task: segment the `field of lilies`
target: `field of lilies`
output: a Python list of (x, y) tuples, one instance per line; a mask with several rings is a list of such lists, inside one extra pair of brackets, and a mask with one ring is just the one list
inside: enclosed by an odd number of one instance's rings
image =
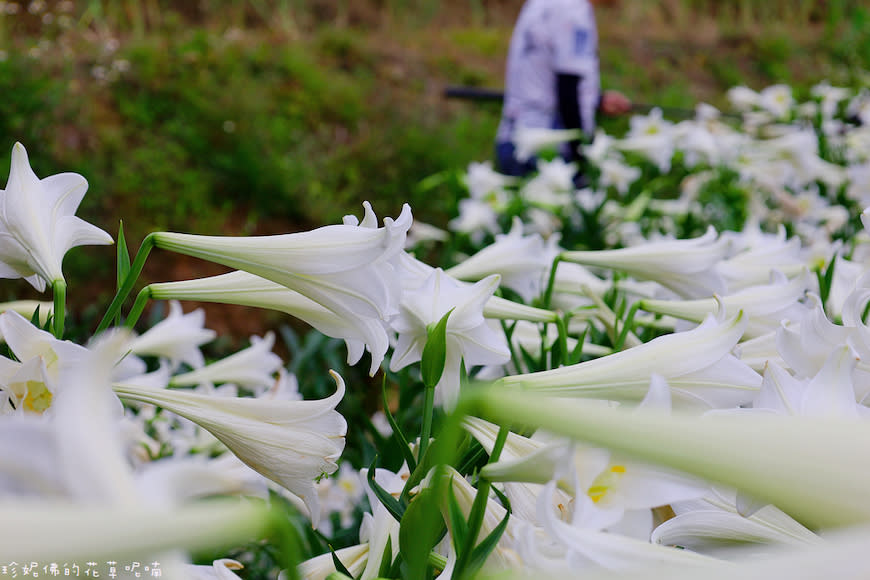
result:
[[(538, 156), (538, 173), (521, 180), (500, 175), (486, 162), (431, 177), (422, 187), (463, 190), (447, 229), (416, 221), (407, 203), (394, 217), (379, 216), (369, 202), (339, 223), (281, 236), (235, 237), (152, 232), (131, 255), (122, 230), (116, 237), (74, 216), (88, 189), (87, 177), (72, 173), (36, 176), (24, 146), (16, 142), (0, 207), (0, 277), (25, 279), (52, 299), (3, 304), (0, 367), (0, 575), (202, 578), (532, 578), (563, 573), (605, 578), (859, 577), (870, 535), (870, 426), (866, 404), (870, 390), (870, 236), (870, 94), (820, 83), (800, 102), (786, 85), (729, 91), (734, 117), (702, 104), (690, 120), (668, 121), (659, 110), (634, 118), (621, 138), (600, 132), (585, 148), (588, 184), (578, 189), (556, 149), (575, 134), (532, 131), (515, 136), (524, 154)], [(216, 338), (200, 310), (186, 310), (184, 300), (279, 311), (315, 329), (303, 340), (292, 334), (297, 357), (330, 360), (330, 372), (293, 372), (274, 351), (276, 335), (253, 336), (247, 349), (209, 361), (200, 348)], [(65, 253), (76, 245), (117, 244), (117, 293), (91, 337), (74, 342), (65, 326), (68, 283), (61, 268)], [(224, 265), (229, 272), (209, 278), (149, 284), (140, 275), (154, 248)], [(134, 331), (148, 303), (168, 300), (168, 315), (145, 332)], [(302, 398), (307, 385), (316, 385), (321, 398)]]

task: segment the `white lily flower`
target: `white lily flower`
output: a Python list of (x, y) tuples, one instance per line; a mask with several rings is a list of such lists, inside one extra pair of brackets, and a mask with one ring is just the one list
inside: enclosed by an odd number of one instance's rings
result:
[[(553, 478), (558, 464), (564, 461), (571, 456), (567, 440), (544, 441), (539, 438), (528, 438), (513, 432), (509, 432), (498, 462), (489, 464), (484, 467), (485, 477), (491, 481), (504, 482), (504, 491), (511, 503), (512, 514), (525, 521), (538, 523), (538, 510), (537, 501), (542, 485)], [(497, 425), (475, 417), (466, 417), (463, 421), (463, 426), (481, 445), (487, 452), (491, 454), (499, 429)], [(554, 493), (554, 500), (551, 507), (563, 518), (569, 518), (568, 507), (573, 499), (564, 489), (557, 489)], [(559, 486), (569, 489), (570, 483), (560, 479)]]
[(613, 186), (619, 194), (625, 195), (632, 184), (640, 178), (642, 172), (639, 168), (630, 166), (618, 159), (606, 159), (601, 162), (600, 168), (601, 170), (600, 185), (604, 188)]
[(312, 521), (316, 527), (319, 517), (319, 508), (314, 481), (321, 474), (334, 472), (338, 467), (336, 462), (344, 447), (347, 424), (344, 418), (334, 410), (345, 394), (344, 382), (338, 373), (331, 372), (337, 386), (336, 394), (318, 401), (277, 401), (267, 398), (234, 398), (210, 396), (178, 391), (145, 389), (116, 383), (113, 387), (118, 395), (126, 399), (160, 406), (192, 421), (214, 435), (248, 466), (302, 498), (311, 513)]
[(389, 368), (395, 371), (420, 360), (427, 340), (429, 325), (436, 324), (449, 312), (446, 330), (446, 357), (444, 371), (436, 387), (436, 400), (446, 408), (452, 409), (459, 396), (460, 366), (463, 360), (467, 370), (475, 365), (502, 364), (511, 358), (504, 335), (489, 327), (483, 316), (484, 305), (491, 297), (499, 283), (499, 275), (492, 275), (469, 287), (446, 274), (440, 268), (434, 270), (419, 289), (405, 292), (401, 304), (401, 314), (391, 323), (400, 336)]
[(469, 164), (463, 180), (472, 198), (477, 199), (483, 199), (489, 196), (500, 197), (506, 196), (505, 187), (515, 182), (516, 178), (499, 173), (494, 170), (491, 160), (483, 162), (473, 162)]
[(234, 271), (226, 274), (199, 279), (165, 283), (156, 283), (149, 286), (152, 297), (158, 299), (173, 299), (203, 301), (266, 308), (286, 313), (304, 321), (325, 335), (345, 340), (348, 352), (347, 362), (351, 366), (359, 362), (366, 348), (373, 355), (369, 371), (372, 375), (377, 371), (389, 346), (387, 331), (383, 321), (378, 318), (360, 315), (350, 317), (334, 312), (297, 292), (277, 283), (243, 271)]
[(36, 327), (13, 310), (0, 314), (0, 333), (5, 339), (11, 351), (20, 362), (12, 361), (0, 356), (0, 385), (16, 402), (16, 410), (41, 413), (51, 406), (61, 374), (61, 365), (74, 364), (86, 356), (87, 349), (69, 341), (61, 341), (49, 333)]
[(730, 241), (733, 253), (717, 264), (716, 269), (725, 279), (730, 293), (748, 287), (769, 283), (772, 271), (778, 270), (788, 277), (793, 278), (807, 268), (806, 260), (801, 256), (801, 240), (795, 236), (787, 240), (785, 228), (780, 227), (776, 234), (763, 233), (757, 224), (750, 224), (741, 232), (723, 232), (722, 237)]
[(199, 498), (223, 495), (242, 495), (258, 497), (265, 499), (269, 496), (265, 478), (243, 463), (233, 453), (224, 453), (216, 458), (207, 458), (202, 455), (171, 456), (146, 463), (136, 474), (136, 485), (142, 497), (151, 499), (155, 504), (174, 507)]
[(767, 87), (760, 91), (758, 105), (777, 117), (778, 118), (785, 118), (789, 113), (794, 102), (791, 87), (783, 84), (778, 84)]
[(739, 556), (740, 552), (733, 551), (735, 542), (778, 544), (800, 546), (818, 545), (822, 543), (822, 539), (773, 505), (768, 504), (748, 515), (741, 514), (737, 506), (738, 498), (736, 492), (714, 487), (703, 497), (671, 504), (676, 516), (659, 525), (653, 532), (651, 542), (667, 545), (677, 545), (705, 554), (721, 556)]
[(191, 580), (231, 580), (241, 578), (232, 570), (240, 570), (245, 567), (238, 561), (224, 558), (224, 559), (215, 560), (211, 566), (205, 565), (189, 565), (186, 569)]
[(746, 338), (753, 338), (777, 330), (783, 319), (803, 310), (798, 304), (809, 288), (812, 280), (806, 267), (801, 274), (789, 280), (780, 271), (774, 271), (771, 282), (765, 285), (747, 287), (735, 293), (715, 298), (688, 300), (683, 301), (642, 299), (639, 304), (641, 308), (650, 312), (668, 315), (695, 322), (701, 322), (708, 314), (716, 312), (720, 302), (728, 312), (743, 311), (747, 319)]
[(164, 357), (170, 361), (170, 365), (174, 370), (182, 362), (186, 363), (193, 368), (201, 368), (204, 364), (204, 359), (199, 347), (215, 338), (216, 334), (214, 331), (204, 328), (205, 314), (202, 309), (197, 309), (184, 315), (181, 305), (176, 301), (170, 301), (169, 316), (141, 335), (132, 339), (129, 348), (132, 353), (139, 355), (148, 355)]
[(171, 386), (193, 386), (203, 383), (231, 383), (256, 390), (261, 387), (270, 387), (274, 382), (274, 374), (283, 364), (282, 359), (271, 351), (275, 341), (274, 332), (269, 331), (263, 338), (252, 336), (250, 346), (232, 355), (201, 368), (185, 373), (173, 376), (170, 382)]
[(477, 281), (491, 274), (500, 274), (502, 285), (517, 292), (525, 302), (529, 302), (540, 294), (552, 264), (559, 251), (556, 245), (559, 236), (551, 237), (549, 242), (545, 242), (541, 236), (536, 234), (524, 237), (522, 220), (515, 216), (510, 233), (497, 235), (494, 243), (484, 248), (471, 257), (445, 271), (451, 276), (460, 280)]
[(367, 484), (364, 478), (360, 478), (360, 473), (346, 461), (341, 463), (338, 472), (329, 477), (321, 479), (317, 484), (317, 490), (323, 513), (328, 516), (321, 519), (318, 531), (329, 537), (334, 537), (334, 532), (339, 531), (333, 528), (332, 516), (337, 514), (340, 528), (346, 528), (352, 525), (354, 521), (354, 513), (364, 495)]
[[(399, 554), (399, 523), (377, 498), (367, 481), (368, 475), (368, 469), (361, 469), (358, 477), (364, 483), (366, 495), (371, 509), (371, 513), (365, 513), (359, 532), (361, 541), (369, 546), (369, 557), (360, 578), (364, 580), (369, 580), (377, 577), (388, 542), (391, 546), (390, 563)], [(389, 494), (397, 499), (404, 488), (409, 473), (407, 465), (403, 465), (396, 474), (385, 469), (376, 469), (374, 477), (376, 483)]]
[(495, 235), (502, 232), (498, 222), (498, 212), (487, 202), (471, 198), (459, 200), (459, 215), (448, 222), (448, 227), (451, 231), (467, 233), (475, 244), (480, 244), (487, 233)]
[(0, 192), (0, 278), (24, 278), (39, 291), (56, 280), (63, 281), (62, 262), (67, 251), (76, 246), (88, 244), (110, 244), (114, 241), (106, 232), (82, 220), (74, 215), (87, 189), (87, 182), (82, 176), (72, 173), (57, 174), (40, 180), (31, 169), (26, 150), (19, 142), (13, 146), (10, 172), (5, 191)]
[[(30, 321), (38, 307), (39, 311), (39, 324), (42, 328), (47, 322), (49, 317), (53, 312), (53, 303), (47, 301), (25, 300), (18, 300), (9, 302), (0, 303), (0, 313), (10, 310), (17, 312)], [(1, 341), (3, 336), (0, 336)]]
[(870, 521), (870, 466), (863, 460), (870, 451), (870, 426), (863, 420), (796, 417), (764, 413), (742, 414), (720, 414), (700, 417), (633, 412), (608, 408), (586, 401), (549, 398), (534, 394), (493, 388), (475, 397), (478, 415), (497, 422), (519, 422), (528, 427), (546, 427), (550, 432), (584, 440), (639, 459), (670, 467), (739, 489), (748, 497), (772, 503), (809, 527), (833, 527)]
[(761, 376), (736, 359), (730, 352), (745, 331), (745, 319), (739, 315), (720, 322), (710, 316), (698, 327), (688, 331), (662, 336), (624, 351), (577, 364), (540, 372), (504, 377), (495, 383), (500, 386), (520, 388), (562, 397), (579, 397), (640, 402), (648, 392), (652, 373), (660, 374), (669, 383), (675, 405), (692, 407), (729, 407), (750, 401), (761, 384)]
[(575, 139), (582, 137), (582, 131), (578, 129), (557, 129), (517, 126), (513, 134), (512, 140), (515, 145), (515, 157), (521, 163), (526, 161), (543, 149), (555, 147)]
[(833, 350), (820, 370), (815, 376), (803, 380), (794, 378), (774, 362), (770, 362), (765, 370), (762, 387), (753, 403), (753, 409), (767, 409), (786, 414), (807, 416), (857, 418), (859, 406), (856, 402), (855, 387), (853, 380), (853, 372), (859, 359), (850, 346), (844, 345)]
[(529, 306), (508, 300), (494, 295), (486, 302), (483, 312), (485, 318), (493, 319), (538, 322), (556, 322), (559, 315), (555, 312)]
[[(309, 559), (299, 564), (298, 571), (303, 580), (324, 580), (336, 571), (332, 553), (328, 552)], [(361, 544), (335, 550), (335, 555), (346, 569), (357, 579), (365, 568), (369, 554), (369, 547), (368, 543)], [(278, 580), (286, 580), (286, 574), (282, 573)]]
[(164, 557), (172, 551), (214, 549), (235, 542), (244, 542), (259, 536), (267, 529), (269, 518), (262, 506), (250, 503), (211, 501), (203, 505), (183, 506), (171, 511), (155, 510), (147, 506), (104, 506), (52, 501), (28, 501), (0, 502), (4, 528), (16, 532), (4, 534), (3, 553), (21, 561), (62, 562), (85, 564), (85, 560), (159, 562), (164, 578), (175, 580), (188, 577), (176, 569), (170, 571), (168, 562)]
[(726, 95), (730, 103), (736, 110), (743, 111), (748, 111), (760, 104), (760, 97), (757, 92), (744, 86), (735, 86), (728, 90)]
[(652, 133), (644, 133), (628, 136), (616, 142), (616, 147), (621, 150), (636, 153), (645, 157), (658, 168), (661, 173), (666, 173), (670, 171), (672, 159), (675, 152), (674, 133), (667, 128), (658, 132)]
[(655, 281), (684, 298), (706, 298), (715, 293), (725, 294), (725, 281), (715, 269), (716, 264), (726, 256), (728, 251), (728, 240), (718, 236), (712, 225), (702, 237), (685, 240), (664, 240), (620, 249), (596, 251), (564, 251), (561, 255), (564, 260), (588, 266), (599, 266), (623, 271), (638, 279)]
[[(559, 490), (554, 491), (554, 510), (564, 520), (572, 519), (573, 524), (589, 529), (615, 531), (645, 540), (649, 538), (653, 522), (652, 508), (700, 496), (708, 489), (705, 484), (676, 472), (615, 455), (606, 450), (582, 446), (573, 448), (560, 440), (543, 443), (510, 433), (498, 463), (486, 465), (481, 473), (490, 480), (545, 483), (555, 478), (559, 487), (586, 497), (581, 504), (583, 513), (570, 518), (564, 513), (569, 501)], [(669, 415), (671, 406), (669, 387), (661, 377), (654, 375), (648, 393), (637, 409), (653, 409)], [(466, 419), (466, 425), (487, 451), (491, 450), (497, 428), (479, 419)], [(539, 498), (537, 509), (543, 509)]]
[[(581, 521), (567, 523), (555, 517), (550, 510), (545, 509), (542, 516), (543, 527), (548, 537), (557, 542), (564, 551), (563, 559), (571, 570), (585, 569), (591, 566), (614, 570), (643, 569), (665, 564), (673, 564), (694, 569), (699, 576), (703, 576), (705, 568), (717, 565), (719, 561), (685, 550), (670, 548), (614, 533), (604, 533), (593, 527), (584, 526)], [(575, 519), (579, 520), (583, 519), (584, 507), (592, 506), (592, 501), (586, 495), (578, 497), (578, 505), (575, 509)], [(548, 504), (555, 489), (555, 481), (545, 485), (539, 498), (541, 504)]]
[(396, 222), (387, 217), (382, 228), (376, 227), (377, 219), (369, 204), (365, 203), (365, 216), (362, 222), (349, 215), (344, 224), (326, 226), (307, 232), (272, 236), (240, 237), (203, 236), (162, 232), (153, 234), (154, 243), (158, 247), (197, 257), (249, 272), (283, 285), (298, 292), (342, 316), (349, 318), (361, 315), (386, 320), (397, 311), (399, 284), (393, 262), (404, 246), (406, 235), (412, 220), (410, 207), (406, 205)]
[[(804, 545), (759, 548), (749, 547), (736, 547), (727, 554), (738, 562), (723, 562), (700, 571), (677, 564), (645, 568), (640, 570), (616, 574), (612, 572), (598, 574), (594, 573), (584, 574), (584, 580), (695, 580), (701, 576), (706, 580), (766, 580), (772, 578), (787, 578), (791, 580), (813, 580), (826, 577), (834, 573), (841, 578), (862, 578), (866, 571), (866, 554), (870, 533), (868, 526), (863, 525), (826, 534), (824, 543), (810, 546)], [(541, 575), (522, 574), (510, 577), (513, 580), (534, 580)], [(574, 571), (569, 569), (564, 572), (569, 575)]]

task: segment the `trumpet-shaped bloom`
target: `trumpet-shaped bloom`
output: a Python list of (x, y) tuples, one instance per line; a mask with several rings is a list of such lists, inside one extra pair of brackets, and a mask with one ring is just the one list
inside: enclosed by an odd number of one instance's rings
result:
[[(798, 301), (802, 299), (810, 285), (809, 271), (805, 269), (802, 274), (789, 280), (781, 272), (775, 271), (770, 284), (748, 287), (719, 299), (728, 312), (743, 311), (747, 319), (746, 336), (754, 338), (776, 330), (783, 319), (803, 310)], [(682, 301), (664, 300), (641, 300), (641, 307), (647, 311), (669, 315), (700, 323), (708, 314), (716, 310), (718, 301), (714, 298)]]
[(499, 275), (492, 275), (471, 286), (467, 286), (444, 273), (441, 269), (435, 269), (419, 289), (405, 292), (402, 302), (400, 316), (392, 323), (399, 336), (390, 368), (395, 371), (420, 360), (428, 337), (428, 327), (437, 323), (450, 311), (446, 329), (446, 357), (444, 371), (436, 387), (436, 398), (446, 409), (454, 406), (459, 394), (460, 366), (463, 359), (468, 370), (474, 365), (503, 364), (511, 358), (504, 336), (490, 328), (483, 317), (483, 307), (491, 297), (499, 283)]
[(476, 413), (489, 420), (519, 422), (528, 427), (546, 427), (550, 432), (584, 440), (639, 459), (678, 469), (703, 478), (740, 489), (748, 497), (772, 503), (809, 527), (833, 527), (867, 522), (870, 515), (869, 492), (866, 483), (870, 478), (870, 468), (864, 460), (870, 450), (870, 426), (863, 420), (795, 417), (768, 413), (726, 414), (698, 417), (636, 412), (607, 408), (585, 401), (542, 397), (538, 394), (510, 392), (495, 387), (478, 395)]
[(152, 297), (160, 299), (174, 299), (204, 301), (266, 308), (287, 313), (304, 321), (327, 336), (344, 339), (348, 350), (347, 362), (351, 365), (355, 364), (362, 358), (365, 348), (372, 354), (370, 374), (375, 374), (390, 344), (384, 322), (378, 318), (360, 315), (349, 317), (335, 312), (295, 291), (277, 283), (243, 271), (234, 271), (226, 274), (200, 279), (149, 285)]
[(493, 169), (492, 162), (487, 161), (480, 163), (473, 162), (469, 164), (468, 168), (463, 180), (472, 198), (477, 199), (483, 199), (489, 196), (500, 197), (506, 196), (505, 187), (516, 181), (515, 177), (507, 176), (497, 172)]
[(172, 377), (171, 384), (175, 386), (194, 386), (201, 383), (231, 383), (254, 389), (271, 386), (274, 382), (274, 374), (283, 364), (280, 357), (272, 352), (275, 340), (274, 332), (269, 332), (262, 338), (255, 336), (251, 336), (251, 346), (223, 359), (196, 370)]
[(57, 174), (40, 180), (31, 169), (26, 150), (19, 142), (13, 146), (9, 178), (5, 190), (0, 193), (0, 278), (24, 278), (40, 292), (55, 280), (63, 281), (62, 262), (67, 251), (76, 246), (90, 244), (110, 244), (114, 241), (106, 232), (82, 220), (74, 215), (87, 189), (87, 182), (82, 176), (72, 173)]
[(703, 236), (686, 240), (667, 240), (647, 243), (629, 248), (598, 251), (569, 251), (561, 253), (564, 260), (590, 266), (598, 266), (624, 271), (638, 279), (655, 281), (684, 298), (706, 298), (716, 293), (723, 294), (726, 286), (723, 279), (714, 266), (727, 255), (729, 242), (718, 235), (712, 227)]
[(337, 392), (328, 398), (317, 401), (278, 401), (268, 398), (235, 398), (210, 396), (178, 391), (145, 389), (128, 385), (114, 384), (115, 393), (126, 399), (158, 405), (192, 421), (210, 432), (250, 467), (302, 498), (311, 513), (312, 521), (316, 527), (319, 517), (319, 507), (314, 480), (322, 474), (334, 472), (338, 467), (336, 462), (344, 447), (347, 424), (345, 419), (334, 409), (344, 395), (344, 380), (334, 371), (332, 375), (337, 385)]
[(0, 357), (0, 378), (3, 388), (16, 403), (16, 410), (40, 413), (51, 407), (61, 373), (61, 365), (77, 364), (87, 353), (86, 348), (71, 342), (58, 340), (51, 334), (36, 327), (14, 311), (8, 311), (0, 315), (0, 333), (19, 362)]
[(582, 131), (575, 129), (560, 129), (538, 128), (518, 126), (514, 132), (512, 139), (515, 145), (515, 157), (520, 162), (526, 161), (543, 149), (554, 147), (581, 137)]
[(738, 508), (738, 497), (735, 492), (713, 487), (704, 497), (671, 504), (677, 516), (658, 526), (653, 532), (651, 542), (667, 545), (677, 545), (711, 555), (716, 554), (720, 548), (733, 547), (735, 542), (759, 543), (770, 543), (803, 546), (821, 544), (821, 538), (774, 506), (769, 504), (748, 515), (741, 514)]
[(556, 245), (557, 236), (551, 237), (551, 242), (547, 243), (537, 234), (524, 236), (522, 232), (523, 225), (519, 218), (515, 218), (510, 233), (497, 235), (495, 243), (486, 247), (470, 258), (446, 271), (452, 277), (463, 280), (477, 281), (489, 275), (496, 273), (501, 275), (501, 284), (517, 292), (525, 302), (529, 302), (540, 294), (546, 276), (558, 252)]
[(404, 246), (406, 236), (412, 221), (410, 207), (405, 205), (397, 221), (386, 217), (383, 228), (377, 228), (377, 218), (367, 202), (363, 222), (349, 216), (342, 225), (325, 226), (308, 232), (272, 236), (244, 237), (204, 236), (162, 232), (154, 234), (154, 243), (158, 247), (197, 257), (249, 272), (283, 285), (298, 292), (342, 316), (349, 318), (361, 315), (386, 320), (396, 313), (400, 288), (393, 262)]
[(214, 331), (204, 328), (204, 312), (201, 308), (184, 315), (180, 304), (176, 301), (170, 301), (170, 311), (168, 317), (131, 341), (129, 347), (131, 352), (138, 355), (150, 355), (163, 357), (169, 360), (172, 367), (176, 368), (182, 361), (194, 368), (201, 368), (204, 364), (204, 358), (198, 347), (214, 339), (216, 335)]
[(761, 376), (733, 356), (730, 352), (745, 331), (745, 320), (741, 314), (726, 320), (718, 320), (710, 316), (698, 327), (689, 331), (662, 336), (630, 349), (585, 362), (550, 370), (502, 378), (497, 383), (508, 387), (513, 386), (557, 396), (569, 396), (640, 402), (647, 394), (652, 374), (659, 374), (669, 383), (675, 404), (685, 406), (728, 407), (749, 402), (761, 385)]

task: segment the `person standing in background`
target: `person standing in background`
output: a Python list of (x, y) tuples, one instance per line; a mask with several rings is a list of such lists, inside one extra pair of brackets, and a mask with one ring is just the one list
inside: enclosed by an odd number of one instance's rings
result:
[[(588, 0), (526, 0), (512, 34), (507, 63), (503, 111), (496, 138), (496, 160), (501, 172), (508, 175), (523, 176), (535, 170), (536, 159), (521, 161), (516, 158), (513, 136), (517, 127), (536, 128), (581, 129), (590, 139), (594, 133), (597, 111), (610, 115), (626, 114), (631, 108), (631, 102), (621, 93), (614, 91), (601, 92), (600, 85), (597, 30), (592, 6)], [(567, 143), (561, 154), (567, 162), (577, 162), (578, 169), (582, 172), (583, 158), (580, 149), (581, 139)]]

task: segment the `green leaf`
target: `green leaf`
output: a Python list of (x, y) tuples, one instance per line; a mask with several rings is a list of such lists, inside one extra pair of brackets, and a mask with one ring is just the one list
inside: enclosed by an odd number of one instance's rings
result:
[(421, 371), (423, 382), (428, 387), (434, 387), (439, 381), (443, 373), (446, 360), (446, 330), (448, 319), (453, 310), (453, 308), (442, 317), (438, 323), (427, 328), (427, 340), (422, 352)]
[(580, 362), (582, 357), (586, 336), (588, 332), (589, 328), (587, 326), (583, 331), (579, 337), (578, 336), (578, 341), (570, 356), (570, 360), (568, 361), (568, 365), (576, 364)]
[(353, 579), (353, 576), (347, 569), (340, 560), (337, 555), (333, 547), (331, 545), (329, 546), (336, 572), (329, 575), (327, 578), (333, 578), (336, 573), (341, 574), (337, 578), (345, 577), (349, 579)]
[(475, 547), (472, 553), (462, 577), (466, 577), (473, 578), (477, 572), (481, 569), (489, 556), (496, 547), (498, 542), (506, 529), (511, 514), (509, 501), (505, 506), (506, 510), (504, 518), (482, 542)]
[[(528, 371), (529, 372), (534, 372), (545, 368), (538, 359), (537, 361), (520, 343), (519, 347), (520, 353)], [(541, 354), (545, 356), (545, 352)]]
[(623, 322), (623, 324), (616, 341), (614, 345), (614, 350), (622, 350), (629, 332), (633, 331), (634, 325), (634, 319), (640, 305), (638, 302), (633, 304)]
[(388, 577), (392, 562), (392, 537), (388, 535), (382, 558), (378, 573), (378, 577)]
[(117, 243), (117, 288), (119, 291), (123, 283), (131, 268), (131, 261), (125, 238), (123, 226), (123, 221), (121, 221), (119, 227)]
[(444, 478), (437, 476), (433, 478), (434, 486), (424, 488), (412, 499), (402, 519), (399, 534), (400, 550), (408, 567), (408, 578), (425, 578), (426, 570), (428, 566), (428, 554), (443, 536), (446, 530), (439, 508), (439, 500)]
[(37, 328), (40, 328), (40, 309), (41, 305), (37, 305), (32, 315), (30, 320), (31, 324)]
[(452, 541), (458, 557), (465, 544), (468, 532), (468, 527), (466, 519), (456, 499), (451, 480), (448, 490), (448, 506), (449, 528), (451, 531)]
[(375, 475), (377, 460), (376, 456), (370, 466), (367, 474), (367, 478), (369, 485), (378, 499), (394, 518), (397, 522), (401, 522), (407, 507), (381, 487), (375, 480)]

